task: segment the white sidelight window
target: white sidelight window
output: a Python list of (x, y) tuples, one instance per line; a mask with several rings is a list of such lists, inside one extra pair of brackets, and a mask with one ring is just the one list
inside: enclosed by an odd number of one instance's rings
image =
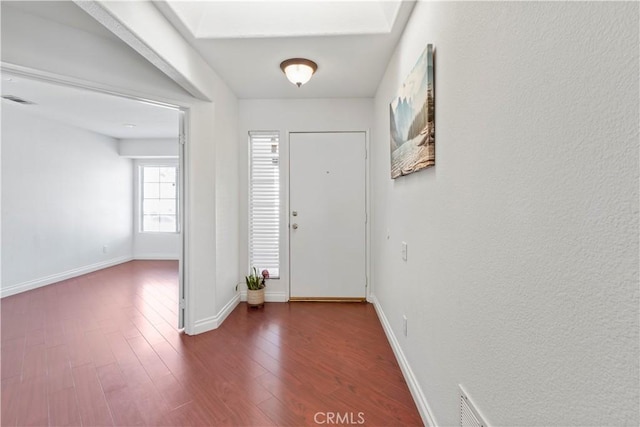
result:
[(141, 181), (141, 219), (140, 223), (142, 232), (169, 232), (174, 233), (178, 232), (177, 209), (178, 198), (177, 197), (177, 167), (173, 166), (149, 166), (145, 165), (140, 167)]
[(250, 156), (249, 203), (249, 268), (256, 267), (259, 273), (264, 269), (268, 270), (271, 278), (278, 278), (280, 266), (280, 189), (279, 132), (273, 131), (269, 132), (249, 132)]

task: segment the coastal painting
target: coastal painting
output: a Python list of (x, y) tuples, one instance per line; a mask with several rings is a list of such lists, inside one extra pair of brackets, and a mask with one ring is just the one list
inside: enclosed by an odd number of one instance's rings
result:
[(429, 43), (399, 90), (397, 95), (390, 104), (390, 139), (391, 161), (391, 178), (396, 178), (435, 165), (435, 105), (433, 55), (433, 45)]

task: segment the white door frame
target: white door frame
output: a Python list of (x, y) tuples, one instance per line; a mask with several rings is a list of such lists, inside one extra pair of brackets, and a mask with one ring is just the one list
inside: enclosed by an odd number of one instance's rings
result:
[[(366, 286), (365, 295), (366, 301), (371, 302), (372, 289), (371, 282), (371, 208), (370, 204), (371, 198), (370, 165), (370, 129), (338, 129), (336, 130), (285, 130), (281, 132), (286, 137), (281, 140), (282, 158), (286, 159), (286, 164), (281, 164), (281, 170), (282, 178), (281, 187), (283, 206), (281, 210), (281, 214), (284, 219), (281, 229), (281, 243), (282, 247), (281, 252), (281, 271), (285, 271), (287, 275), (286, 282), (286, 300), (288, 301), (291, 295), (290, 254), (290, 237), (291, 232), (290, 221), (290, 167), (290, 135), (298, 133), (365, 133), (365, 148), (366, 152), (365, 161), (365, 207), (366, 213), (365, 236), (365, 274)], [(286, 262), (286, 266), (282, 264)]]
[(178, 180), (178, 226), (180, 234), (179, 267), (178, 324), (178, 329), (185, 329), (185, 321), (187, 312), (186, 285), (186, 281), (185, 254), (187, 246), (186, 241), (187, 235), (186, 228), (189, 224), (185, 220), (186, 216), (187, 178), (188, 174), (186, 172), (187, 163), (186, 161), (188, 130), (189, 110), (181, 108), (179, 110), (179, 137)]
[(178, 163), (181, 170), (180, 183), (180, 203), (179, 226), (182, 234), (181, 247), (179, 253), (179, 303), (180, 307), (177, 321), (181, 328), (186, 328), (184, 332), (191, 333), (187, 328), (192, 325), (189, 296), (190, 285), (187, 266), (188, 254), (188, 222), (184, 220), (188, 214), (188, 197), (189, 183), (187, 169), (189, 154), (188, 134), (189, 124), (189, 107), (183, 104), (133, 93), (128, 93), (119, 88), (44, 71), (0, 61), (0, 70), (35, 80), (116, 96), (127, 99), (154, 105), (172, 108), (178, 110), (180, 115), (179, 124), (180, 128), (179, 155)]

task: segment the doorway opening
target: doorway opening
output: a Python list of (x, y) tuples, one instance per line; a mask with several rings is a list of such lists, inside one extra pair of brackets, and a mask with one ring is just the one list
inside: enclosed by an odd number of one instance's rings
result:
[(186, 177), (185, 147), (188, 110), (179, 106), (117, 93), (32, 70), (2, 65), (3, 156), (2, 179), (2, 298), (129, 262), (159, 266), (163, 260), (172, 260), (175, 271), (175, 307), (169, 310), (175, 317), (172, 327), (183, 330), (185, 315), (185, 255), (184, 244)]

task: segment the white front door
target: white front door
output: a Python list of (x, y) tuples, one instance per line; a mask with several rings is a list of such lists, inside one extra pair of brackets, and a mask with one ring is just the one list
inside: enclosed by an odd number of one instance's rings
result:
[(290, 256), (290, 299), (364, 299), (366, 295), (366, 208), (365, 161), (366, 153), (364, 132), (328, 132), (324, 133), (290, 133), (290, 210), (289, 214)]

